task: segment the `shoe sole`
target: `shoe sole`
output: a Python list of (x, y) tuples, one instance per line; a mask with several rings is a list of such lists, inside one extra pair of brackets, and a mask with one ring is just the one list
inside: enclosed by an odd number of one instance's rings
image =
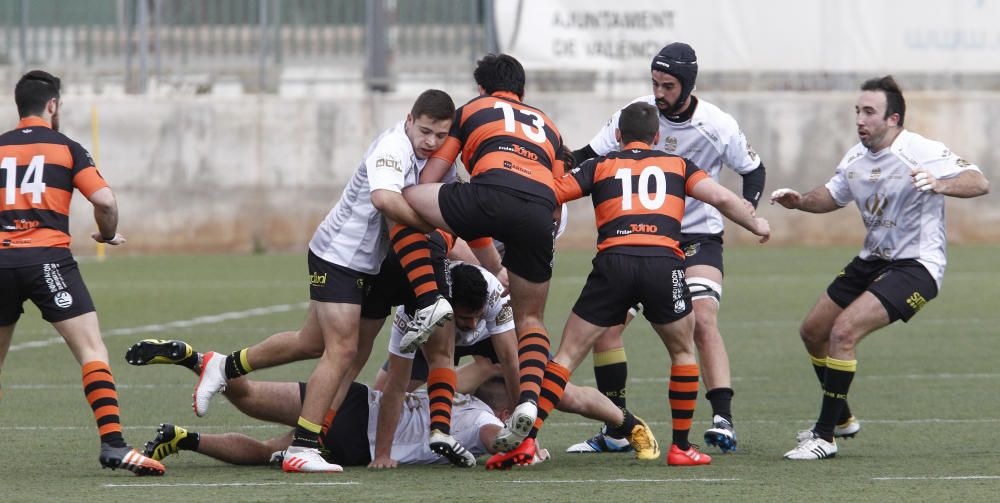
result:
[(433, 442), (429, 444), (429, 448), (435, 453), (448, 459), (450, 463), (458, 467), (467, 468), (475, 467), (476, 463), (475, 458), (470, 459), (455, 451), (450, 444), (443, 442)]
[(733, 438), (721, 433), (710, 431), (705, 431), (704, 438), (706, 444), (717, 447), (720, 449), (722, 453), (735, 452), (737, 449), (737, 442)]
[(132, 365), (140, 366), (152, 364), (175, 364), (184, 359), (188, 356), (187, 352), (190, 346), (182, 341), (174, 340), (168, 340), (170, 341), (149, 339), (140, 341), (132, 345), (126, 352), (125, 357), (128, 363)]
[(452, 320), (454, 316), (452, 312), (446, 312), (435, 320), (429, 325), (429, 329), (425, 331), (418, 331), (416, 336), (412, 336), (408, 337), (409, 332), (406, 332), (400, 341), (400, 351), (407, 353), (415, 352), (418, 348), (427, 342), (431, 335), (435, 327), (441, 327), (447, 322)]

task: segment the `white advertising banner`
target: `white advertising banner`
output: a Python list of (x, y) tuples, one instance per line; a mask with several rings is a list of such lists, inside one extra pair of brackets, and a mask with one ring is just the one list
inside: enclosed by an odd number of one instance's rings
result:
[(697, 50), (700, 68), (713, 71), (880, 72), (1000, 72), (1000, 0), (619, 0), (494, 0), (497, 35), (501, 50), (517, 57), (528, 69), (557, 69), (564, 68), (621, 71), (648, 65), (654, 53), (671, 41), (687, 41)]

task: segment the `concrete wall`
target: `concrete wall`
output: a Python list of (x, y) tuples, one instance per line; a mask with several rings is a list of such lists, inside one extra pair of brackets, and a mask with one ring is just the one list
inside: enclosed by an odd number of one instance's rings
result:
[[(340, 99), (268, 96), (64, 96), (63, 131), (99, 155), (100, 169), (120, 197), (121, 231), (130, 239), (122, 253), (278, 250), (303, 250), (314, 229), (335, 201), (368, 145), (378, 132), (404, 117), (419, 89), (402, 87), (396, 94), (382, 97), (351, 93)], [(827, 181), (844, 152), (857, 141), (853, 124), (853, 105), (858, 93), (697, 92), (735, 116), (768, 167), (767, 192), (785, 186), (808, 190)], [(908, 93), (907, 128), (939, 140), (980, 167), (991, 179), (1000, 160), (1000, 92)], [(568, 145), (579, 149), (616, 109), (646, 90), (637, 86), (635, 94), (617, 95), (530, 93), (526, 101), (546, 111), (559, 127)], [(864, 229), (854, 208), (820, 216), (792, 212), (763, 204), (760, 213), (771, 220), (775, 241), (782, 243), (860, 244)], [(949, 200), (950, 241), (1000, 241), (1000, 196), (995, 193), (975, 200)], [(589, 201), (578, 201), (573, 207), (570, 230), (561, 246), (592, 246), (595, 234)], [(95, 229), (87, 202), (76, 196), (72, 226), (78, 254), (92, 253), (94, 247), (83, 238)], [(749, 234), (731, 225), (727, 241), (752, 242)], [(0, 111), (12, 127), (17, 116), (12, 105), (3, 105)], [(451, 90), (458, 104), (472, 98), (472, 89)], [(99, 135), (98, 148), (94, 148), (91, 111), (96, 110)], [(729, 172), (722, 181), (738, 190), (739, 176)]]

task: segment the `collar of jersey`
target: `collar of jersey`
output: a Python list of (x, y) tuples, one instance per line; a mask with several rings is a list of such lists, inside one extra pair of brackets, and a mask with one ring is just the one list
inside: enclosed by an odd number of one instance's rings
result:
[(51, 128), (51, 124), (47, 121), (39, 117), (35, 116), (30, 116), (21, 119), (17, 125), (17, 129), (20, 129), (30, 127), (42, 127)]
[(502, 98), (507, 99), (513, 101), (520, 102), (519, 97), (515, 93), (508, 91), (494, 91), (490, 96)]
[(624, 145), (623, 150), (634, 150), (632, 149), (641, 150), (649, 150), (650, 146), (644, 142), (638, 141), (634, 141)]

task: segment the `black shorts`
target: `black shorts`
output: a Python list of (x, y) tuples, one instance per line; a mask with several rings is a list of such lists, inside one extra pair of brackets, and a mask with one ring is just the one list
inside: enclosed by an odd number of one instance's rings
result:
[[(480, 356), (488, 358), (494, 364), (499, 363), (499, 358), (496, 353), (491, 339), (487, 338), (470, 346), (456, 346), (454, 353), (454, 365), (458, 366), (461, 358), (465, 356)], [(421, 350), (418, 349), (414, 356), (412, 363), (410, 379), (425, 382), (429, 375), (429, 365)], [(388, 372), (388, 360), (386, 360), (381, 368)]]
[(685, 266), (688, 267), (696, 265), (707, 265), (716, 268), (723, 273), (723, 240), (721, 232), (720, 234), (682, 234), (679, 246), (685, 254)]
[(510, 271), (531, 282), (543, 283), (551, 279), (553, 266), (555, 225), (553, 208), (533, 199), (519, 197), (514, 193), (483, 184), (469, 183), (450, 183), (442, 186), (439, 193), (438, 202), (444, 220), (457, 235), (467, 241), (488, 236), (503, 242), (505, 248), (502, 263)]
[(924, 266), (914, 259), (888, 261), (880, 259), (866, 260), (855, 257), (838, 275), (828, 287), (827, 294), (840, 308), (846, 308), (865, 291), (869, 291), (878, 298), (888, 313), (890, 322), (898, 320), (909, 321), (927, 302), (936, 297), (938, 290), (936, 282)]
[[(368, 401), (369, 388), (363, 384), (352, 382), (343, 402), (337, 410), (333, 423), (325, 435), (320, 438), (322, 445), (329, 453), (326, 457), (328, 461), (345, 466), (367, 466), (371, 461), (371, 454), (368, 433), (369, 412)], [(304, 402), (306, 383), (300, 382), (300, 397)]]
[[(367, 291), (362, 306), (361, 317), (368, 319), (383, 319), (390, 315), (393, 306), (404, 305), (407, 312), (412, 315), (415, 310), (415, 305), (416, 298), (409, 280), (404, 271), (397, 256), (394, 252), (390, 252), (382, 264), (378, 275), (373, 278), (371, 290)], [(432, 266), (434, 270), (439, 292), (450, 299), (451, 295), (451, 280), (449, 264), (447, 257), (447, 246), (440, 233), (435, 232), (428, 235)]]
[(24, 311), (23, 306), (24, 302), (29, 299), (37, 306), (45, 320), (51, 323), (62, 321), (95, 311), (94, 304), (80, 273), (77, 262), (70, 255), (55, 262), (11, 268), (0, 268), (0, 326), (12, 325), (17, 322)]
[(310, 299), (319, 302), (353, 304), (362, 305), (366, 292), (370, 289), (374, 276), (331, 263), (316, 255), (310, 250), (308, 254), (308, 260), (310, 291)]
[(599, 252), (593, 261), (593, 269), (572, 311), (589, 323), (603, 327), (609, 327), (624, 323), (629, 307), (641, 302), (644, 316), (652, 323), (663, 324), (678, 320), (690, 313), (692, 308), (689, 291), (685, 282), (685, 263), (675, 256), (638, 256), (604, 252)]

